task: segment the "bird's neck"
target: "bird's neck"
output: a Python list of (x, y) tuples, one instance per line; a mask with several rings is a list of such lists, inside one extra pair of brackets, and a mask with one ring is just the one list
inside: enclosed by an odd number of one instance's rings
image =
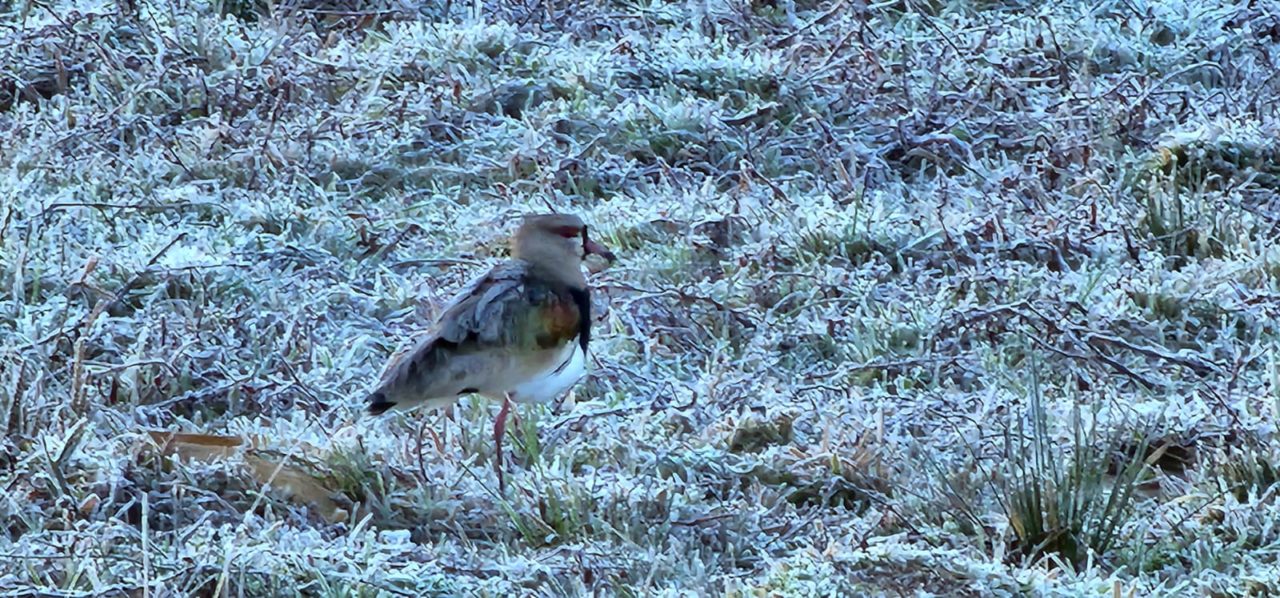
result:
[(571, 289), (582, 290), (587, 288), (587, 282), (579, 261), (566, 262), (562, 260), (558, 260), (551, 264), (541, 260), (531, 259), (522, 256), (521, 258), (529, 264), (530, 271), (537, 276), (566, 286)]

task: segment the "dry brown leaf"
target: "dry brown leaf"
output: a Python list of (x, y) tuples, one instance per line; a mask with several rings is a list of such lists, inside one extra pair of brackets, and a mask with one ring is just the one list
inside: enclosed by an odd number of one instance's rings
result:
[[(278, 460), (265, 458), (256, 447), (261, 439), (232, 436), (177, 432), (149, 431), (150, 438), (161, 450), (162, 454), (172, 454), (184, 459), (208, 461), (228, 458), (243, 450), (249, 471), (260, 484), (277, 489), (296, 503), (314, 506), (327, 521), (338, 522), (346, 519), (347, 513), (330, 498), (331, 492), (306, 470), (287, 463), (277, 471)], [(304, 443), (299, 447), (303, 453), (318, 455), (322, 452), (318, 447)]]
[(148, 431), (152, 441), (161, 449), (162, 454), (174, 454), (184, 459), (205, 460), (229, 457), (239, 451), (246, 444), (243, 438), (235, 436), (226, 436), (192, 433)]
[(312, 475), (303, 469), (286, 463), (282, 465), (255, 454), (249, 454), (244, 458), (256, 479), (263, 485), (278, 489), (291, 499), (300, 504), (309, 504), (318, 510), (325, 519), (335, 523), (345, 520), (347, 514), (346, 510), (339, 507), (330, 497), (332, 491), (325, 487)]

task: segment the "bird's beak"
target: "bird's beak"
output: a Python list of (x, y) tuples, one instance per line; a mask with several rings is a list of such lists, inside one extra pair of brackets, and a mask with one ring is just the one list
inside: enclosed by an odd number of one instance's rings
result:
[(590, 239), (584, 226), (582, 235), (583, 239), (583, 244), (584, 256), (592, 254), (598, 255), (604, 258), (611, 264), (616, 261), (616, 255), (602, 245)]

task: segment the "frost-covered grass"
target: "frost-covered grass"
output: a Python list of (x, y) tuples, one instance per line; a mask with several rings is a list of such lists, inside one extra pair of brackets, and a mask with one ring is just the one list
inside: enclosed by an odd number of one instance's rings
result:
[[(727, 595), (1266, 595), (1280, 593), (1280, 361), (1275, 320), (1280, 311), (1279, 17), (1262, 3), (933, 1), (433, 2), (22, 2), (0, 2), (0, 595), (124, 595), (722, 594)], [(429, 322), (456, 287), (502, 256), (516, 216), (549, 208), (579, 213), (622, 260), (598, 275), (593, 374), (559, 406), (522, 408), (509, 436), (514, 457), (505, 497), (497, 492), (489, 430), (497, 405), (467, 400), (451, 411), (365, 419), (359, 404), (387, 358)]]

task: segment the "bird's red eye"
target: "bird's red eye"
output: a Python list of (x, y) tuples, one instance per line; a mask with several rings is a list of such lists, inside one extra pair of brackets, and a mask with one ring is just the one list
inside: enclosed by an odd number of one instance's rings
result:
[(570, 226), (565, 226), (563, 227), (559, 227), (556, 232), (560, 235), (566, 238), (573, 238), (581, 236), (581, 228)]

